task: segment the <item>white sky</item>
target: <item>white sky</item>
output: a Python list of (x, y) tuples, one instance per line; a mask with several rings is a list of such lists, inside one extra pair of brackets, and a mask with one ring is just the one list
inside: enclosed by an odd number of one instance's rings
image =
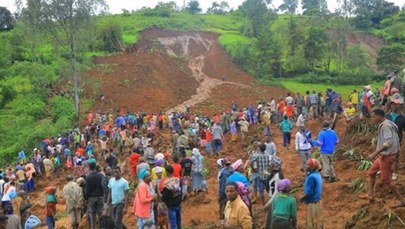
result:
[[(159, 2), (167, 2), (172, 1), (170, 0), (105, 0), (109, 6), (110, 12), (115, 14), (118, 13), (122, 13), (122, 9), (133, 10), (139, 9), (145, 6), (148, 7), (153, 7)], [(0, 6), (7, 7), (10, 11), (15, 12), (15, 6), (14, 4), (15, 0), (0, 0)], [(238, 7), (244, 0), (225, 0), (229, 4), (231, 8), (237, 9)], [(328, 7), (330, 11), (334, 11), (338, 6), (339, 0), (328, 0)], [(211, 5), (214, 0), (199, 0), (201, 6), (205, 12), (207, 8), (211, 6)], [(405, 0), (388, 0), (389, 2), (393, 2), (397, 5), (401, 7), (405, 4)], [(277, 7), (284, 1), (282, 0), (273, 0), (272, 6)], [(172, 0), (176, 2), (178, 6), (182, 6), (185, 0)], [(215, 0), (218, 2), (221, 2), (222, 0)]]

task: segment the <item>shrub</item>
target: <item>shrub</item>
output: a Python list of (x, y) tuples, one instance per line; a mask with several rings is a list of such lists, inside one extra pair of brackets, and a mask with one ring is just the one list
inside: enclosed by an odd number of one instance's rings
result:
[(55, 96), (51, 101), (52, 110), (51, 111), (52, 121), (56, 123), (58, 122), (73, 124), (73, 122), (75, 118), (75, 109), (73, 101), (62, 96)]
[(101, 44), (101, 50), (109, 52), (115, 52), (120, 51), (122, 46), (123, 40), (122, 31), (121, 27), (117, 24), (116, 23), (112, 23), (110, 24), (105, 25), (99, 30), (98, 35), (98, 39), (100, 40)]

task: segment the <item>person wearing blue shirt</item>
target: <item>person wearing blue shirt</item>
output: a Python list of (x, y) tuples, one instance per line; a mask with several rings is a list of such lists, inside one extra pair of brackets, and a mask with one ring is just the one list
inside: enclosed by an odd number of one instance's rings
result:
[(220, 220), (223, 220), (224, 218), (224, 212), (225, 206), (228, 200), (226, 196), (225, 189), (227, 183), (227, 179), (232, 175), (233, 171), (233, 169), (231, 167), (231, 163), (229, 159), (230, 158), (225, 158), (221, 161), (224, 166), (219, 175), (219, 183), (218, 196), (219, 210)]
[[(108, 201), (107, 206), (109, 206), (110, 214), (110, 215), (114, 220), (117, 229), (122, 229), (123, 225), (122, 218), (127, 213), (128, 195), (129, 185), (127, 180), (121, 177), (121, 171), (120, 167), (115, 167), (112, 169), (114, 177), (109, 180), (108, 186), (109, 190), (107, 199)], [(111, 207), (109, 205), (111, 202)]]
[(320, 168), (319, 161), (315, 159), (311, 158), (306, 163), (306, 170), (307, 174), (304, 185), (304, 196), (300, 198), (300, 201), (305, 203), (307, 206), (307, 217), (306, 228), (323, 228), (322, 213), (322, 205), (321, 201), (322, 191), (322, 180), (321, 176), (318, 171)]
[(293, 127), (292, 123), (288, 118), (287, 116), (284, 116), (284, 120), (279, 124), (279, 128), (280, 128), (283, 134), (283, 146), (288, 148), (289, 144), (290, 146), (291, 136), (291, 132)]
[(20, 159), (20, 162), (25, 163), (25, 153), (22, 149), (18, 154), (18, 158)]
[(333, 158), (335, 150), (336, 145), (340, 142), (338, 136), (335, 131), (330, 128), (330, 126), (329, 122), (324, 122), (322, 131), (320, 132), (318, 136), (318, 140), (312, 142), (314, 146), (320, 147), (320, 151), (322, 160), (323, 170), (323, 176), (327, 182), (335, 182), (336, 180), (336, 175), (333, 166)]
[(239, 159), (231, 165), (231, 166), (234, 171), (228, 178), (227, 181), (227, 183), (234, 182), (239, 182), (243, 183), (248, 189), (250, 187), (250, 183), (244, 174), (243, 160)]

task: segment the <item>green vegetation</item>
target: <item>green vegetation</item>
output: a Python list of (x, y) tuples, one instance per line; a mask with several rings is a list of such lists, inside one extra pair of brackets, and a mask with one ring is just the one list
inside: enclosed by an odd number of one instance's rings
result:
[[(290, 80), (281, 80), (281, 85), (285, 87), (288, 90), (292, 92), (299, 92), (304, 95), (307, 90), (314, 90), (318, 92), (324, 92), (327, 88), (331, 88), (336, 91), (337, 91), (341, 94), (344, 101), (348, 100), (350, 93), (355, 89), (358, 91), (362, 89), (362, 86), (358, 85), (344, 85), (322, 84), (310, 84), (300, 83), (296, 81)], [(372, 83), (371, 85), (373, 89), (380, 89), (382, 83)]]

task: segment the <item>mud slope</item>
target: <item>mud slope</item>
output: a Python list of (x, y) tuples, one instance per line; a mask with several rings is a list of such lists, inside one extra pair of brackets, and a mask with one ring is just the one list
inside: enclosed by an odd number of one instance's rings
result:
[(376, 61), (378, 50), (382, 47), (388, 43), (383, 39), (373, 34), (365, 32), (352, 32), (347, 38), (348, 45), (361, 45), (367, 52), (369, 56), (372, 61), (372, 63), (370, 63), (370, 67), (374, 70), (377, 71)]
[[(217, 42), (218, 34), (203, 32), (182, 32), (157, 29), (148, 29), (143, 32), (140, 40), (131, 50), (136, 50), (136, 53), (126, 53), (105, 57), (94, 58), (95, 67), (88, 72), (86, 87), (86, 96), (97, 99), (94, 109), (123, 108), (133, 111), (143, 110), (148, 112), (169, 111), (183, 111), (187, 105), (197, 112), (216, 112), (223, 111), (223, 105), (229, 106), (233, 100), (241, 104), (255, 103), (259, 100), (267, 99), (272, 95), (279, 95), (285, 91), (281, 89), (265, 87), (255, 82), (254, 78), (246, 74), (235, 66)], [(101, 94), (105, 95), (106, 101), (102, 102), (98, 98)], [(221, 80), (223, 75), (226, 80)], [(206, 106), (207, 102), (211, 106)]]

